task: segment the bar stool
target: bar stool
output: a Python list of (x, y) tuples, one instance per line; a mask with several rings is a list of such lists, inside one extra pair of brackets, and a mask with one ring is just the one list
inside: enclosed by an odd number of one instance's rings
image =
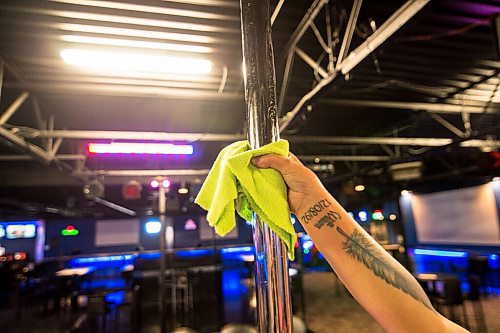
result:
[(186, 271), (179, 270), (172, 273), (172, 274), (167, 281), (166, 286), (170, 288), (170, 298), (166, 302), (171, 304), (172, 318), (174, 325), (176, 324), (179, 313), (182, 317), (183, 322), (180, 324), (189, 325), (189, 316), (190, 312), (193, 308), (193, 304), (192, 287), (189, 282), (188, 275)]

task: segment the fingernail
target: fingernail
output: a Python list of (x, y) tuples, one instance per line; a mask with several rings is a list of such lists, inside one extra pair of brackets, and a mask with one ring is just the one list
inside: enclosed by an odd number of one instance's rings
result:
[(259, 163), (261, 159), (261, 157), (259, 156), (255, 157), (254, 156), (251, 160), (251, 163), (257, 166)]

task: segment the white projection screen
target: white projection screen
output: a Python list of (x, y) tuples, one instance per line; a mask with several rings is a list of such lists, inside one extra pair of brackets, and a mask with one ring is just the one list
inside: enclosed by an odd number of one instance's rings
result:
[(138, 219), (124, 219), (122, 220), (100, 220), (96, 221), (95, 245), (98, 246), (112, 246), (132, 244), (138, 244), (140, 241), (140, 224)]
[(498, 215), (493, 189), (491, 184), (450, 191), (421, 195), (412, 195), (411, 202), (417, 237), (419, 243), (459, 245), (476, 245), (480, 246), (493, 245), (500, 245), (500, 235)]

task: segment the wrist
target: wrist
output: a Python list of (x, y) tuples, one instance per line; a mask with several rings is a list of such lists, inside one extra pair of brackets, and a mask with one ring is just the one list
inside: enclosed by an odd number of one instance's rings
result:
[(308, 224), (312, 222), (322, 215), (327, 211), (333, 207), (334, 201), (333, 197), (326, 191), (323, 187), (322, 189), (318, 190), (311, 194), (308, 194), (306, 199), (301, 203), (300, 207), (296, 210), (296, 215), (302, 224)]

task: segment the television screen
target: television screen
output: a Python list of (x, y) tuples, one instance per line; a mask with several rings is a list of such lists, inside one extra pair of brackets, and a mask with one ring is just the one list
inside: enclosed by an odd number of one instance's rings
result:
[(132, 244), (139, 244), (140, 240), (140, 224), (138, 219), (125, 219), (123, 220), (98, 220), (96, 224), (95, 245), (98, 246), (116, 246)]
[(492, 184), (441, 192), (411, 196), (411, 203), (416, 230), (418, 242), (422, 244), (474, 245), (493, 246), (500, 246), (500, 230), (497, 209)]
[(30, 238), (34, 238), (36, 233), (36, 228), (35, 224), (9, 224), (11, 225), (7, 225), (5, 230), (6, 238), (9, 239)]

